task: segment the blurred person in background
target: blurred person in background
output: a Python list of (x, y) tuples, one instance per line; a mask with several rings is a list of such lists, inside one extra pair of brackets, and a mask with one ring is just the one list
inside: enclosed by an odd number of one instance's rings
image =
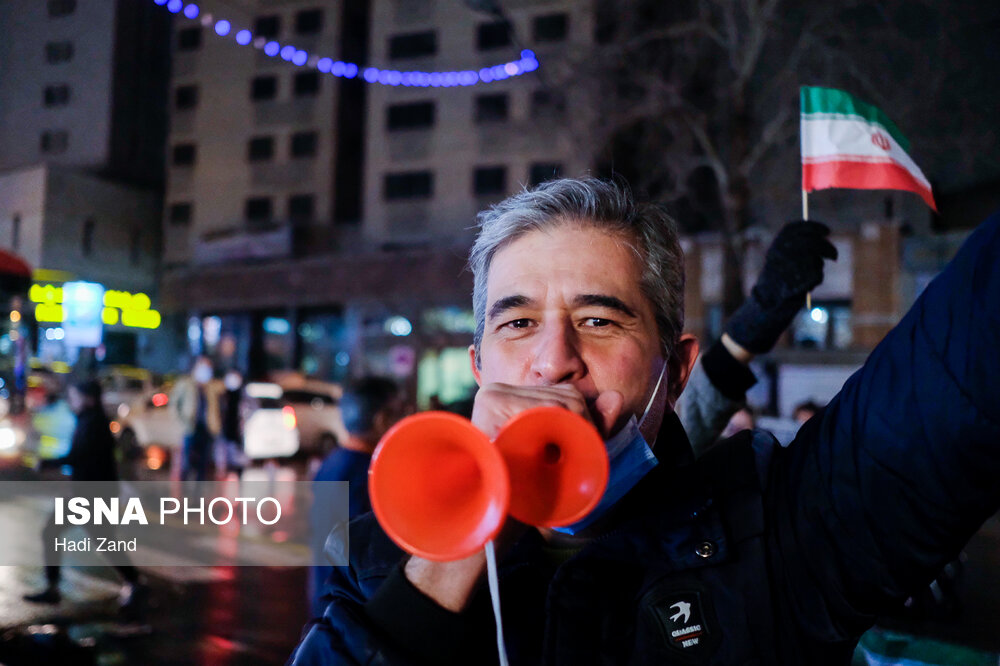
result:
[(220, 435), (216, 442), (216, 465), (219, 476), (224, 478), (230, 471), (234, 471), (239, 479), (246, 465), (246, 458), (244, 450), (243, 414), (244, 384), (243, 375), (236, 369), (229, 369), (223, 379), (224, 392), (221, 397), (221, 428)]
[[(67, 399), (70, 407), (77, 417), (70, 450), (66, 456), (50, 461), (53, 466), (68, 466), (72, 468), (71, 478), (72, 482), (97, 481), (118, 481), (118, 475), (115, 457), (115, 441), (110, 430), (110, 423), (102, 407), (100, 384), (92, 379), (71, 386), (68, 390)], [(54, 512), (42, 531), (47, 586), (43, 591), (23, 596), (27, 602), (58, 604), (62, 597), (59, 589), (61, 552), (47, 547), (65, 530), (70, 529), (72, 525), (56, 525)], [(114, 566), (125, 582), (120, 598), (122, 612), (128, 615), (135, 615), (142, 609), (148, 588), (140, 581), (138, 570), (130, 564)], [(99, 537), (112, 538), (114, 529), (111, 525), (99, 526), (88, 524), (84, 527), (96, 542)], [(127, 555), (119, 552), (118, 557), (128, 560)]]
[[(374, 449), (387, 430), (405, 415), (402, 393), (394, 381), (380, 377), (366, 377), (355, 382), (348, 387), (340, 401), (343, 420), (349, 436), (341, 445), (327, 456), (314, 477), (313, 482), (347, 481), (349, 485), (349, 517), (352, 519), (371, 510), (368, 488), (368, 469)], [(325, 605), (320, 603), (320, 592), (332, 569), (322, 554), (326, 538), (333, 526), (323, 517), (330, 513), (322, 508), (331, 500), (330, 488), (322, 483), (314, 483), (313, 509), (310, 516), (314, 561), (309, 580), (309, 595), (314, 617), (321, 616)]]
[(793, 411), (793, 418), (799, 425), (803, 424), (812, 418), (822, 408), (817, 403), (811, 400), (796, 405)]
[(222, 428), (220, 408), (220, 404), (223, 387), (215, 380), (212, 362), (207, 356), (200, 355), (195, 360), (189, 375), (180, 379), (174, 387), (170, 401), (184, 426), (184, 437), (180, 479), (187, 480), (192, 473), (197, 481), (205, 481), (208, 477), (208, 468), (211, 457), (212, 445)]

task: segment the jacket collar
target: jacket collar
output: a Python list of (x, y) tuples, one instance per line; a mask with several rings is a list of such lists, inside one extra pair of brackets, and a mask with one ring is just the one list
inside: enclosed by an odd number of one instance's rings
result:
[(695, 460), (690, 442), (678, 416), (674, 410), (664, 414), (663, 420), (657, 436), (653, 451), (660, 464), (671, 468), (691, 464)]

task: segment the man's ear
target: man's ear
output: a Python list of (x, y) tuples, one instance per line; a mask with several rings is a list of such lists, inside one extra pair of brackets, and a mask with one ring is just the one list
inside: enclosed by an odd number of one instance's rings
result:
[(670, 379), (668, 398), (669, 404), (673, 407), (686, 385), (698, 356), (700, 344), (693, 334), (682, 334), (668, 362), (668, 375)]
[(470, 345), (468, 349), (470, 361), (470, 366), (476, 382), (477, 386), (481, 386), (481, 374), (476, 362), (476, 356), (475, 345)]

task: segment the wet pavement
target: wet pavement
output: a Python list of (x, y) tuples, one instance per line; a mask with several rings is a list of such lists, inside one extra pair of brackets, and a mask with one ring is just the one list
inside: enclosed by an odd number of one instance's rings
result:
[[(45, 654), (46, 645), (68, 638), (94, 657), (78, 663), (117, 664), (283, 664), (296, 644), (306, 619), (306, 569), (286, 567), (176, 568), (150, 567), (141, 569), (151, 588), (149, 608), (143, 621), (126, 621), (118, 615), (119, 582), (110, 567), (66, 568), (61, 586), (64, 599), (56, 606), (24, 602), (20, 596), (43, 587), (42, 570), (25, 567), (0, 567), (0, 632), (5, 634), (4, 645), (20, 640), (16, 646), (22, 655)], [(0, 664), (20, 663), (8, 654), (0, 646)], [(26, 658), (22, 663), (39, 664)]]

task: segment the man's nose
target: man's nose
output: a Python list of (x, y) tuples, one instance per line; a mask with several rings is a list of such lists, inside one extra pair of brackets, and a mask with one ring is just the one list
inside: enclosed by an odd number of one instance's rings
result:
[(571, 382), (582, 377), (586, 371), (584, 362), (580, 355), (577, 339), (570, 324), (550, 324), (544, 326), (537, 338), (533, 356), (531, 370), (534, 377), (544, 385)]

